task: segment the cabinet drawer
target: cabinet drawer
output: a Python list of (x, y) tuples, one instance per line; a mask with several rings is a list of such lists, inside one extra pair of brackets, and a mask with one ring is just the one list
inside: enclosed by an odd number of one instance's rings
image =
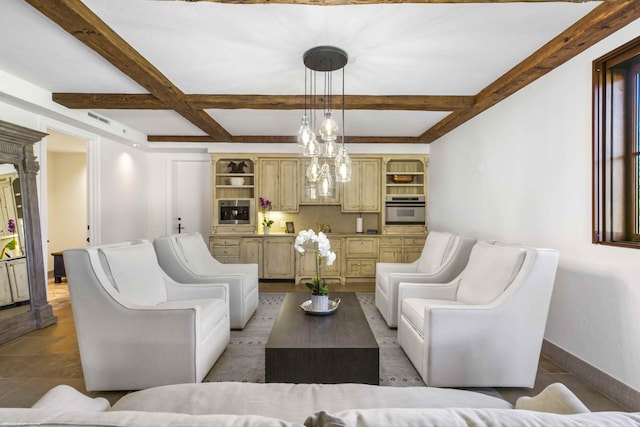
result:
[(378, 252), (378, 238), (347, 238), (346, 245), (346, 257), (368, 257), (377, 258)]
[(240, 257), (240, 246), (214, 246), (213, 251), (213, 255), (215, 258), (222, 257)]
[(403, 241), (401, 237), (383, 237), (379, 239), (379, 244), (381, 247), (394, 246), (402, 246), (402, 241)]
[(404, 246), (407, 247), (420, 247), (420, 248), (424, 247), (425, 242), (426, 238), (422, 237), (411, 238), (405, 237), (404, 240)]
[(240, 257), (219, 257), (215, 259), (224, 264), (239, 264), (242, 262), (241, 261)]
[(216, 237), (212, 239), (212, 243), (214, 248), (217, 246), (240, 246), (240, 238), (222, 237)]

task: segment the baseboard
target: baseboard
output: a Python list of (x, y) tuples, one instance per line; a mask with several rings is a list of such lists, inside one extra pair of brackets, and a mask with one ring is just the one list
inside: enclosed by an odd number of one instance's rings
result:
[(635, 412), (640, 411), (640, 392), (623, 383), (597, 368), (580, 359), (574, 355), (544, 339), (542, 347), (542, 355), (546, 357), (562, 368), (578, 377), (582, 381), (627, 409)]

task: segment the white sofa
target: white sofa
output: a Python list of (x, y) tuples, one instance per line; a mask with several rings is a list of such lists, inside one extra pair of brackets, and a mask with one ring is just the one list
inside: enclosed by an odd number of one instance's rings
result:
[(200, 233), (183, 233), (155, 238), (153, 243), (156, 251), (159, 263), (168, 275), (178, 282), (185, 283), (228, 283), (230, 295), (230, 324), (232, 329), (243, 329), (257, 308), (259, 299), (258, 264), (225, 264), (218, 261), (212, 256)]
[(469, 391), (423, 387), (386, 387), (356, 384), (295, 384), (203, 383), (164, 386), (127, 394), (112, 406), (103, 398), (90, 398), (67, 386), (56, 386), (30, 408), (0, 408), (0, 425), (150, 426), (282, 427), (287, 426), (328, 427), (357, 427), (392, 426), (396, 427), (437, 426), (445, 427), (468, 426), (542, 427), (555, 426), (640, 426), (640, 414), (620, 412), (590, 412), (563, 384), (553, 384), (533, 398), (519, 398), (514, 408), (505, 400)]
[(447, 282), (452, 280), (459, 275), (466, 265), (472, 248), (476, 241), (476, 237), (460, 236), (447, 232), (430, 231), (428, 235), (420, 257), (412, 263), (376, 263), (375, 304), (389, 327), (398, 327), (398, 287), (400, 282), (410, 283)]
[(228, 284), (178, 284), (166, 275), (158, 264), (151, 242), (141, 240), (67, 250), (63, 253), (83, 372), (87, 390), (136, 390), (160, 385), (201, 381), (225, 349), (230, 340)]
[(400, 315), (398, 330), (398, 342), (428, 386), (443, 387), (533, 387), (555, 278), (559, 255), (558, 251), (482, 241), (473, 247), (467, 266), (458, 278), (448, 283), (401, 283), (399, 287)]

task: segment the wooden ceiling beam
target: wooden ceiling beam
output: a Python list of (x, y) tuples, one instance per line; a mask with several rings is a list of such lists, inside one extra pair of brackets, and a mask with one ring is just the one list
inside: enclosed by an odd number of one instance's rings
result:
[(604, 2), (549, 42), (484, 89), (477, 95), (475, 105), (468, 109), (452, 113), (425, 132), (419, 137), (420, 141), (426, 143), (432, 142), (511, 95), (519, 90), (577, 55), (640, 17), (640, 1), (634, 0), (618, 0)]
[[(188, 143), (222, 143), (226, 142), (237, 143), (297, 143), (296, 136), (291, 135), (281, 136), (263, 136), (245, 135), (233, 136), (231, 140), (225, 141), (216, 140), (208, 136), (172, 135), (149, 135), (146, 139), (150, 142), (165, 142)], [(352, 144), (394, 144), (403, 143), (416, 144), (421, 143), (417, 137), (405, 137), (399, 136), (379, 137), (357, 136), (345, 136), (345, 143)]]
[[(345, 95), (345, 109), (354, 110), (402, 110), (425, 111), (457, 111), (467, 109), (474, 105), (475, 96), (389, 96)], [(253, 109), (260, 110), (267, 109), (284, 110), (305, 109), (305, 97), (301, 95), (186, 95), (185, 100), (192, 109)], [(72, 109), (138, 109), (155, 110), (172, 109), (172, 106), (167, 105), (151, 94), (92, 94), (70, 93), (53, 93), (53, 101)], [(340, 109), (342, 105), (341, 97), (335, 96), (331, 105), (333, 109)], [(322, 106), (324, 102), (324, 97), (319, 96), (315, 105)]]
[(205, 112), (194, 109), (187, 103), (185, 94), (176, 87), (173, 83), (90, 10), (81, 0), (25, 0), (32, 6), (97, 53), (121, 71), (143, 87), (164, 104), (169, 106), (196, 126), (212, 137), (218, 139), (230, 139), (231, 135), (227, 131)]
[[(247, 5), (254, 4), (293, 4), (304, 5), (327, 6), (354, 5), (387, 4), (412, 3), (419, 4), (455, 4), (484, 3), (503, 3), (526, 2), (536, 3), (553, 2), (559, 2), (580, 3), (601, 0), (176, 0), (187, 2), (210, 2), (228, 4), (243, 4)], [(177, 1), (175, 0), (155, 0), (158, 1)]]

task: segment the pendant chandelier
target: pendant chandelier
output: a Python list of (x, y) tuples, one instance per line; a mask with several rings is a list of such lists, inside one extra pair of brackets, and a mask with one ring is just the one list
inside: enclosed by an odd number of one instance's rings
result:
[[(344, 132), (345, 123), (344, 116), (344, 68), (348, 60), (346, 52), (336, 47), (330, 46), (318, 46), (307, 51), (303, 56), (305, 68), (305, 106), (304, 113), (297, 137), (298, 145), (302, 150), (304, 156), (311, 158), (305, 174), (305, 193), (308, 198), (327, 197), (335, 195), (335, 182), (349, 182), (351, 178), (351, 160), (345, 147)], [(333, 105), (333, 71), (342, 70), (342, 93), (341, 128), (335, 121), (332, 109)], [(317, 84), (317, 72), (322, 73), (323, 83), (323, 90), (321, 102), (318, 101)], [(321, 121), (318, 125), (317, 114), (321, 108), (323, 113)], [(341, 132), (341, 144), (337, 145), (337, 139)]]

